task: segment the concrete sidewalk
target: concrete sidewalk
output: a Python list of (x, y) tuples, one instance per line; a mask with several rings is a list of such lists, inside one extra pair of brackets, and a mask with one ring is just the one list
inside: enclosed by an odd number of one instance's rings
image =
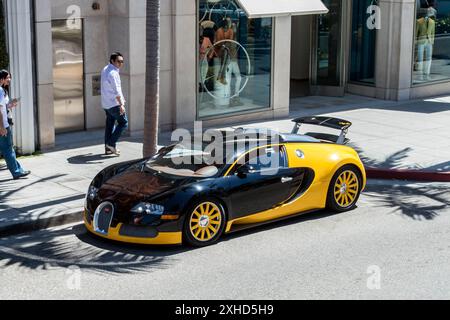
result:
[[(236, 124), (236, 126), (265, 127), (287, 132), (292, 129), (291, 119), (301, 116), (326, 115), (344, 118), (354, 123), (348, 136), (361, 155), (367, 166), (380, 170), (407, 169), (421, 172), (442, 173), (450, 171), (450, 97), (438, 98), (429, 100), (397, 103), (354, 96), (347, 96), (343, 98), (310, 97), (293, 100), (290, 119), (266, 122)], [(103, 131), (58, 136), (56, 149), (36, 157), (20, 158), (21, 165), (33, 172), (29, 179), (13, 181), (0, 159), (0, 237), (73, 222), (80, 221), (85, 194), (93, 177), (104, 168), (112, 164), (142, 157), (142, 137), (125, 138), (120, 144), (123, 155), (119, 158), (104, 156)], [(170, 133), (161, 134), (161, 144), (169, 144)], [(317, 129), (305, 127), (306, 131)]]

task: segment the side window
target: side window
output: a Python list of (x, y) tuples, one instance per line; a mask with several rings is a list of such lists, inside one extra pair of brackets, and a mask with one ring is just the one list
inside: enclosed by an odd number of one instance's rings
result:
[(286, 152), (284, 146), (272, 146), (270, 147), (262, 148), (253, 151), (249, 153), (245, 156), (245, 162), (243, 161), (237, 164), (233, 171), (236, 172), (238, 168), (244, 165), (250, 165), (257, 173), (272, 170), (276, 170), (288, 167), (288, 161)]

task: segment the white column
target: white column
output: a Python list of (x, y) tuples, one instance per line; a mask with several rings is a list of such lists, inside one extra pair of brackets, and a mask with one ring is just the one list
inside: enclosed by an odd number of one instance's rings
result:
[(290, 100), (290, 88), (291, 44), (292, 21), (291, 16), (282, 16), (273, 18), (273, 35), (274, 39), (273, 46), (274, 44), (272, 62), (273, 60), (273, 66), (272, 70), (273, 74), (272, 97), (272, 106), (275, 117), (288, 116), (289, 114)]
[(10, 59), (10, 69), (13, 79), (11, 85), (11, 98), (21, 97), (21, 101), (20, 105), (15, 112), (15, 130), (14, 135), (16, 144), (22, 154), (32, 154), (35, 150), (35, 137), (34, 98), (33, 89), (34, 85), (32, 47), (31, 22), (31, 9), (29, 0), (15, 0), (11, 1), (7, 1), (7, 13)]

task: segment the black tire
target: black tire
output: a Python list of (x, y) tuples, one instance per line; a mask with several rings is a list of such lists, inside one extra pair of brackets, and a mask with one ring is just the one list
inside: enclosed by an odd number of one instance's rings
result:
[(190, 206), (186, 213), (186, 217), (183, 230), (183, 238), (186, 244), (195, 247), (204, 247), (212, 245), (218, 242), (224, 232), (227, 221), (223, 205), (215, 199), (207, 198), (196, 202)]
[(327, 197), (327, 208), (333, 211), (340, 213), (349, 211), (355, 209), (361, 193), (362, 181), (362, 177), (360, 171), (355, 166), (347, 165), (337, 171), (333, 177), (330, 184)]

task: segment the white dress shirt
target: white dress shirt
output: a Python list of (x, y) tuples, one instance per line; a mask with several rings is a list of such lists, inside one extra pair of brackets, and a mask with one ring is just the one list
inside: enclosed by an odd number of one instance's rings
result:
[(102, 105), (103, 109), (110, 109), (116, 107), (120, 105), (117, 99), (119, 96), (123, 104), (125, 104), (124, 96), (122, 90), (120, 75), (120, 69), (111, 64), (110, 64), (103, 69), (101, 77), (101, 87)]

